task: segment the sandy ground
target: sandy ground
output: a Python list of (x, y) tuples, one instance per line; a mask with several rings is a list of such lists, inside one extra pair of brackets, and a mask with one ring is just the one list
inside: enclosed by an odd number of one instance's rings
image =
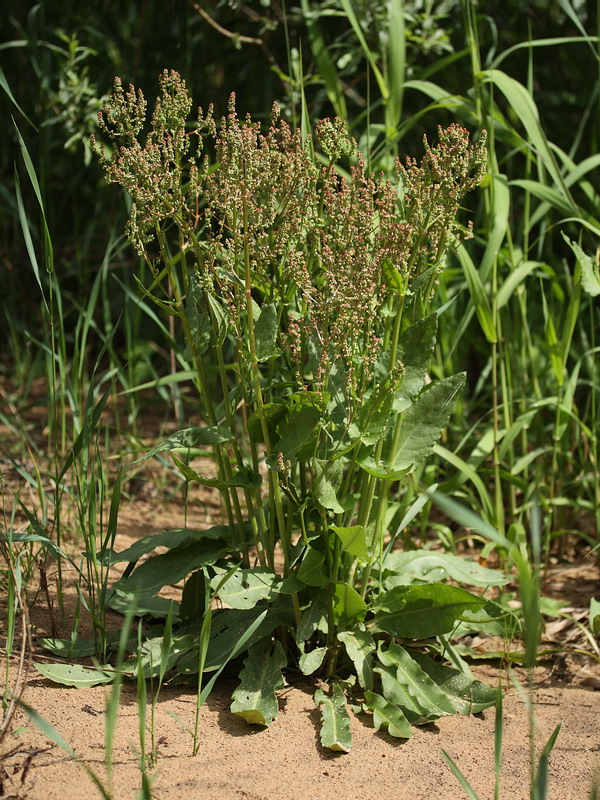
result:
[[(443, 747), (456, 761), (482, 800), (493, 797), (494, 709), (475, 717), (453, 716), (416, 730), (412, 740), (402, 743), (372, 729), (369, 719), (352, 719), (354, 746), (350, 754), (336, 755), (324, 751), (319, 744), (319, 716), (312, 701), (313, 686), (303, 683), (281, 691), (279, 717), (269, 729), (254, 730), (228, 712), (233, 683), (227, 682), (214, 692), (201, 712), (201, 743), (198, 755), (191, 757), (192, 738), (168, 712), (192, 728), (195, 696), (188, 690), (165, 688), (157, 708), (155, 726), (158, 743), (158, 764), (152, 774), (154, 798), (184, 798), (270, 800), (327, 800), (392, 797), (398, 800), (451, 799), (466, 796), (441, 757)], [(589, 797), (593, 768), (600, 766), (600, 694), (590, 689), (545, 684), (538, 691), (537, 717), (543, 741), (560, 721), (563, 725), (550, 761), (550, 798), (557, 800), (582, 800)], [(2, 777), (4, 796), (32, 800), (77, 800), (102, 797), (82, 768), (20, 716), (25, 729), (8, 737), (3, 746)], [(109, 690), (101, 687), (85, 690), (63, 688), (32, 677), (26, 689), (26, 701), (42, 713), (98, 774), (105, 778), (103, 762), (104, 744), (104, 704)], [(511, 800), (528, 799), (529, 770), (526, 709), (515, 690), (510, 690), (505, 703), (502, 797)], [(133, 800), (140, 786), (137, 754), (139, 747), (137, 707), (134, 688), (124, 687), (114, 745), (114, 799)]]
[[(494, 766), (494, 708), (476, 717), (455, 716), (415, 730), (413, 738), (403, 743), (373, 729), (369, 716), (352, 719), (354, 746), (350, 754), (336, 755), (322, 749), (319, 739), (319, 714), (312, 701), (315, 685), (303, 680), (280, 691), (280, 715), (268, 730), (252, 728), (228, 712), (234, 681), (222, 681), (201, 711), (199, 753), (192, 758), (192, 738), (183, 726), (193, 727), (195, 696), (193, 689), (165, 687), (157, 705), (155, 722), (158, 762), (152, 773), (153, 797), (158, 799), (249, 800), (374, 800), (388, 796), (398, 800), (457, 800), (467, 797), (441, 756), (442, 747), (453, 757), (482, 800), (493, 798)], [(539, 668), (537, 683), (538, 744), (545, 742), (559, 722), (563, 726), (550, 760), (550, 800), (588, 800), (594, 771), (600, 768), (600, 666), (587, 658), (555, 661)], [(24, 800), (93, 800), (102, 796), (81, 767), (18, 712), (0, 749), (0, 797)], [(111, 688), (73, 689), (55, 685), (31, 672), (22, 698), (56, 728), (82, 759), (107, 783), (104, 762), (105, 703)], [(528, 711), (513, 687), (506, 696), (501, 800), (526, 800), (529, 796)], [(140, 788), (138, 711), (134, 686), (124, 685), (114, 743), (113, 800), (134, 800)], [(157, 513), (155, 502), (137, 502), (131, 514), (122, 509), (117, 550), (148, 533), (182, 526), (180, 512), (175, 508)], [(548, 581), (548, 594), (569, 597), (574, 612), (581, 613), (597, 588), (600, 571), (593, 565), (585, 567), (558, 566)], [(35, 635), (49, 635), (49, 620), (40, 595), (31, 615)], [(205, 524), (215, 509), (204, 506), (187, 519), (190, 527)], [(477, 666), (478, 676), (495, 685), (499, 674), (492, 666)], [(559, 620), (551, 631), (556, 641), (573, 631)], [(120, 617), (112, 615), (112, 625), (119, 627)]]

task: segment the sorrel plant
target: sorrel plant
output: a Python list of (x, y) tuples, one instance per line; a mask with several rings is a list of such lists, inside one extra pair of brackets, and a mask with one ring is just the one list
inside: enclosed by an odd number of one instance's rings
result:
[[(130, 564), (113, 588), (122, 601), (138, 604), (168, 584), (185, 579), (177, 631), (170, 632), (170, 652), (165, 656), (162, 637), (145, 641), (133, 672), (189, 674), (218, 670), (242, 648), (249, 651), (231, 710), (251, 722), (267, 725), (278, 715), (274, 691), (282, 685), (281, 668), (297, 663), (305, 674), (319, 673), (333, 685), (331, 696), (319, 691), (314, 699), (323, 709), (323, 745), (344, 751), (350, 747), (344, 694), (353, 686), (358, 698), (393, 735), (410, 736), (410, 723), (493, 704), (496, 693), (475, 681), (459, 658), (453, 670), (400, 646), (407, 640), (443, 636), (474, 610), (495, 617), (494, 605), (481, 595), (434, 581), (450, 576), (480, 588), (505, 582), (501, 573), (440, 555), (435, 567), (414, 568), (413, 557), (431, 558), (429, 553), (396, 554), (391, 551), (399, 526), (397, 498), (412, 471), (423, 462), (448, 421), (464, 381), (463, 373), (431, 382), (427, 373), (436, 337), (437, 317), (429, 308), (445, 255), (471, 233), (455, 219), (462, 197), (481, 182), (486, 166), (485, 135), (473, 146), (466, 131), (456, 125), (438, 131), (438, 144), (425, 142), (422, 161), (397, 162), (394, 180), (370, 173), (341, 119), (321, 120), (312, 136), (289, 127), (275, 105), (267, 132), (249, 118), (239, 120), (232, 95), (228, 116), (218, 123), (210, 110), (189, 123), (192, 102), (178, 73), (165, 71), (160, 79), (161, 93), (148, 124), (144, 96), (132, 87), (125, 92), (118, 78), (99, 123), (112, 148), (92, 142), (110, 181), (121, 185), (133, 199), (126, 233), (154, 278), (149, 286), (138, 283), (142, 294), (179, 322), (183, 357), (193, 364), (201, 424), (178, 432), (137, 460), (168, 451), (185, 478), (221, 492), (223, 522), (205, 531), (183, 529), (144, 539), (110, 559)], [(437, 686), (450, 675), (462, 672), (460, 695)], [(210, 641), (201, 620), (217, 596), (225, 607), (212, 613)], [(215, 461), (191, 465), (195, 453), (211, 445)], [(136, 567), (137, 560), (160, 545), (169, 549)]]

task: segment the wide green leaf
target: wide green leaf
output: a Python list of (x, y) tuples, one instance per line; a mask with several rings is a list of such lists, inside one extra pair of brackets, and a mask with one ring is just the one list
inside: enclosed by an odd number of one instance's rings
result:
[(432, 659), (420, 651), (415, 651), (412, 657), (429, 677), (444, 691), (459, 713), (466, 714), (472, 713), (476, 714), (492, 706), (496, 702), (497, 692), (496, 688), (490, 686), (459, 670)]
[[(277, 585), (282, 581), (277, 575), (266, 568), (260, 567), (249, 569), (238, 569), (217, 592), (223, 604), (235, 609), (251, 609), (261, 600), (270, 598), (278, 592)], [(223, 576), (219, 572), (210, 583), (213, 590), (217, 590)]]
[(353, 587), (346, 583), (342, 582), (338, 582), (335, 586), (334, 603), (333, 611), (336, 618), (347, 621), (359, 618), (363, 618), (367, 609), (367, 605), (361, 596)]
[(224, 539), (230, 536), (230, 527), (222, 525), (217, 525), (204, 530), (187, 528), (170, 530), (162, 533), (149, 535), (140, 539), (130, 547), (118, 553), (111, 551), (109, 564), (127, 561), (132, 562), (137, 561), (141, 556), (145, 555), (158, 547), (173, 549), (196, 542), (202, 539), (214, 541)]
[(563, 237), (573, 251), (581, 267), (581, 284), (583, 288), (590, 296), (594, 297), (600, 295), (600, 271), (597, 261), (583, 251), (581, 247), (575, 242), (570, 240), (564, 234)]
[(398, 358), (404, 366), (404, 372), (401, 384), (395, 397), (412, 398), (420, 392), (425, 382), (428, 368), (431, 361), (436, 338), (438, 315), (434, 313), (419, 320), (405, 330), (401, 335), (398, 342)]
[(276, 343), (278, 331), (278, 318), (276, 306), (273, 304), (265, 304), (261, 309), (259, 317), (255, 324), (254, 330), (256, 350), (256, 356), (259, 361), (266, 361), (274, 355), (276, 350)]
[(61, 658), (68, 659), (79, 659), (94, 656), (96, 652), (96, 646), (94, 641), (90, 639), (78, 638), (74, 640), (57, 638), (40, 637), (35, 641), (46, 650)]
[[(205, 671), (217, 670), (238, 647), (240, 641), (251, 626), (265, 611), (264, 606), (257, 606), (252, 609), (241, 610), (235, 609), (224, 609), (213, 615), (211, 634), (205, 665)], [(245, 644), (244, 649), (248, 649), (253, 644), (265, 637), (270, 636), (275, 629), (281, 626), (292, 629), (294, 620), (291, 605), (286, 598), (286, 603), (280, 605), (272, 604), (266, 616)], [(197, 653), (194, 652), (190, 661), (186, 660), (181, 666), (181, 671), (190, 674), (197, 672), (198, 664)]]
[(110, 608), (124, 615), (131, 612), (132, 606), (134, 610), (132, 613), (134, 617), (142, 617), (146, 616), (155, 619), (164, 619), (168, 614), (172, 606), (174, 616), (178, 616), (179, 612), (179, 604), (169, 599), (161, 597), (152, 597), (148, 596), (138, 597), (133, 594), (113, 592), (108, 604)]
[(280, 423), (278, 431), (281, 438), (273, 444), (273, 453), (276, 455), (271, 457), (266, 461), (273, 470), (277, 467), (275, 458), (278, 453), (282, 453), (284, 460), (292, 459), (297, 451), (312, 439), (321, 418), (321, 413), (315, 405), (305, 405), (292, 408), (289, 412), (287, 418)]
[(171, 637), (170, 641), (165, 642), (165, 634), (147, 639), (143, 643), (139, 652), (139, 657), (133, 665), (132, 676), (136, 677), (140, 668), (146, 678), (158, 676), (161, 672), (163, 674), (174, 667), (182, 656), (193, 650), (197, 658), (195, 647), (195, 638), (193, 634), (187, 634)]
[(407, 739), (411, 737), (413, 733), (412, 727), (401, 709), (388, 701), (382, 696), (371, 691), (365, 691), (365, 700), (368, 708), (373, 711), (373, 722), (376, 729), (386, 728), (389, 734), (393, 737)]
[(402, 428), (395, 453), (389, 453), (393, 463), (389, 466), (395, 471), (414, 468), (423, 461), (441, 434), (449, 419), (465, 381), (464, 372), (445, 379), (432, 383), (418, 395), (414, 402), (402, 415)]
[(313, 492), (318, 503), (325, 509), (330, 510), (337, 514), (343, 513), (344, 509), (339, 503), (336, 492), (340, 485), (343, 477), (344, 460), (340, 458), (330, 462), (315, 461), (316, 475)]
[(360, 685), (365, 689), (369, 690), (373, 688), (373, 675), (372, 658), (371, 654), (375, 651), (376, 646), (373, 638), (369, 632), (358, 630), (352, 631), (343, 631), (338, 633), (338, 639), (345, 645), (346, 651), (354, 666)]
[(35, 668), (46, 678), (56, 683), (79, 688), (89, 688), (98, 685), (112, 683), (118, 675), (110, 665), (106, 665), (106, 672), (104, 667), (93, 668), (78, 665), (60, 664), (43, 664), (34, 662)]
[(284, 687), (284, 681), (281, 669), (286, 666), (287, 660), (280, 643), (275, 641), (274, 646), (269, 639), (258, 643), (249, 648), (248, 655), (244, 662), (244, 667), (240, 674), (240, 684), (233, 693), (231, 711), (244, 719), (249, 723), (268, 727), (278, 715), (278, 703), (276, 691)]
[(436, 583), (450, 578), (461, 584), (483, 587), (498, 586), (508, 583), (510, 579), (501, 571), (484, 567), (476, 562), (447, 553), (439, 553), (426, 550), (413, 550), (415, 551), (389, 553), (384, 562), (384, 579), (386, 588), (391, 588), (398, 585), (409, 585), (417, 581), (431, 583)]
[(310, 604), (303, 610), (301, 620), (297, 627), (295, 636), (297, 645), (301, 647), (303, 642), (307, 641), (317, 630), (326, 634), (328, 630), (327, 617), (330, 601), (334, 592), (334, 586), (331, 584), (313, 593)]
[(330, 526), (330, 529), (337, 535), (341, 542), (343, 551), (366, 562), (370, 562), (371, 558), (367, 552), (366, 533), (365, 528), (361, 525), (346, 527)]
[(225, 542), (218, 540), (214, 541), (202, 539), (189, 545), (175, 548), (164, 554), (155, 556), (142, 563), (131, 575), (119, 579), (112, 588), (120, 592), (142, 596), (154, 594), (160, 590), (163, 586), (177, 583), (193, 571), (203, 566), (217, 562), (228, 554), (229, 550)]
[(393, 642), (386, 651), (380, 647), (378, 651), (378, 659), (388, 671), (377, 669), (382, 676), (384, 695), (387, 700), (410, 712), (420, 714), (424, 719), (456, 713), (456, 708), (444, 690), (437, 686), (434, 682), (405, 649)]
[(194, 427), (181, 430), (173, 434), (150, 450), (144, 455), (133, 462), (130, 466), (137, 464), (146, 460), (163, 451), (182, 450), (200, 447), (212, 446), (233, 440), (235, 436), (227, 426), (215, 426), (213, 427)]
[(349, 752), (352, 746), (352, 737), (350, 727), (350, 720), (344, 693), (340, 686), (336, 682), (333, 686), (333, 695), (327, 695), (320, 688), (315, 692), (314, 699), (317, 706), (321, 707), (321, 718), (322, 722), (320, 734), (321, 743), (324, 748), (339, 752)]
[(459, 618), (468, 610), (477, 610), (485, 605), (486, 599), (472, 594), (462, 588), (441, 584), (426, 584), (406, 587), (402, 586), (395, 587), (380, 597), (377, 602), (375, 621), (377, 628), (402, 638), (424, 639), (450, 632)]
[(299, 659), (299, 665), (301, 672), (305, 675), (310, 675), (320, 668), (327, 653), (327, 647), (318, 647), (307, 653), (302, 653)]
[(324, 586), (328, 584), (330, 580), (325, 571), (325, 554), (321, 551), (309, 545), (307, 549), (299, 568), (297, 576), (302, 582), (310, 586)]

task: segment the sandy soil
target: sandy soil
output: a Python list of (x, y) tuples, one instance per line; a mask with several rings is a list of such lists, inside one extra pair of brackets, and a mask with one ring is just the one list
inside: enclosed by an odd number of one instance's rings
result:
[[(315, 686), (304, 679), (280, 691), (280, 716), (268, 730), (254, 729), (228, 712), (235, 682), (222, 681), (201, 711), (201, 747), (193, 758), (191, 736), (171, 714), (189, 728), (193, 727), (195, 695), (192, 689), (164, 687), (157, 707), (155, 725), (159, 759), (152, 773), (153, 796), (161, 800), (181, 798), (271, 800), (370, 800), (393, 796), (397, 800), (455, 800), (466, 796), (440, 754), (443, 747), (456, 761), (482, 800), (493, 797), (494, 709), (476, 717), (452, 716), (416, 730), (412, 739), (403, 743), (375, 730), (368, 716), (352, 720), (354, 747), (350, 754), (336, 755), (322, 749), (319, 740), (319, 714), (312, 701)], [(555, 800), (588, 800), (594, 771), (600, 766), (600, 667), (588, 658), (569, 657), (541, 666), (537, 675), (538, 742), (545, 742), (559, 721), (563, 725), (550, 761), (550, 799)], [(84, 770), (18, 712), (0, 749), (0, 797), (24, 800), (94, 800), (101, 795)], [(105, 782), (104, 760), (105, 703), (111, 688), (73, 689), (54, 685), (33, 672), (27, 682), (23, 699), (49, 722)], [(528, 717), (524, 703), (513, 687), (506, 696), (502, 789), (502, 800), (524, 800), (529, 797)], [(140, 788), (138, 711), (134, 686), (124, 685), (114, 743), (114, 800), (134, 800)], [(139, 501), (121, 510), (118, 550), (150, 532), (182, 526), (181, 511), (174, 507), (157, 513), (156, 502)], [(547, 580), (547, 593), (570, 599), (573, 614), (582, 614), (594, 590), (597, 594), (599, 570), (594, 566), (557, 566)], [(567, 641), (581, 635), (576, 627), (559, 619), (549, 631), (546, 642)], [(49, 635), (49, 618), (40, 595), (31, 616), (35, 635)], [(189, 527), (205, 524), (216, 508), (199, 504), (188, 519)], [(490, 666), (477, 666), (478, 676), (495, 685), (499, 672)], [(112, 615), (112, 625), (119, 627), (121, 617)]]
[[(303, 682), (281, 692), (279, 717), (269, 729), (256, 731), (228, 712), (233, 683), (226, 682), (210, 697), (201, 714), (201, 747), (196, 757), (191, 757), (192, 738), (168, 712), (191, 728), (194, 716), (194, 695), (189, 691), (165, 688), (158, 705), (155, 726), (158, 741), (158, 764), (153, 773), (153, 793), (156, 798), (184, 798), (270, 800), (320, 800), (393, 798), (416, 800), (435, 797), (446, 800), (465, 796), (442, 758), (441, 747), (449, 752), (482, 799), (493, 797), (493, 708), (476, 717), (455, 716), (416, 730), (412, 740), (402, 743), (374, 730), (368, 720), (352, 720), (354, 747), (350, 754), (336, 755), (323, 751), (318, 740), (319, 716), (312, 701), (313, 686)], [(549, 684), (538, 689), (537, 715), (541, 738), (545, 740), (560, 721), (563, 725), (550, 762), (550, 799), (579, 800), (589, 797), (593, 768), (600, 765), (600, 696), (594, 690)], [(2, 776), (3, 796), (33, 800), (79, 800), (101, 796), (81, 767), (27, 723), (25, 729), (8, 737), (3, 746)], [(27, 686), (26, 698), (74, 747), (78, 755), (103, 777), (104, 705), (109, 690), (101, 687), (87, 690), (67, 689), (32, 677)], [(506, 698), (502, 790), (502, 798), (525, 800), (528, 796), (529, 771), (526, 709), (513, 689)], [(136, 753), (139, 749), (136, 697), (133, 687), (125, 686), (114, 744), (114, 796), (120, 800), (133, 800), (141, 784)]]

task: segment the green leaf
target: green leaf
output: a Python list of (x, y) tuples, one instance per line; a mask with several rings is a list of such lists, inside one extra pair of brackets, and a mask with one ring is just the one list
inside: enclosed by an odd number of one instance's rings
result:
[[(201, 355), (207, 350), (210, 343), (211, 320), (209, 312), (204, 311), (200, 311), (200, 305), (202, 294), (202, 290), (198, 278), (192, 270), (188, 278), (188, 294), (185, 311), (192, 337), (195, 343), (197, 354)], [(186, 354), (186, 358), (192, 355)]]
[(390, 467), (395, 471), (401, 471), (405, 469), (413, 469), (422, 462), (438, 439), (447, 423), (454, 408), (456, 401), (465, 381), (465, 374), (461, 373), (446, 379), (432, 383), (421, 392), (410, 407), (403, 413), (401, 422), (402, 428), (396, 452), (389, 455), (394, 460)]
[(469, 800), (480, 800), (479, 796), (475, 792), (468, 781), (462, 773), (454, 761), (442, 747), (441, 752), (444, 759), (466, 793)]
[[(273, 446), (273, 454), (283, 453), (284, 459), (290, 459), (304, 445), (311, 440), (321, 418), (321, 411), (313, 405), (293, 407), (289, 412), (287, 419), (277, 426), (281, 437)], [(275, 468), (271, 458), (270, 468)]]
[(435, 345), (438, 319), (436, 314), (434, 313), (424, 318), (419, 320), (404, 331), (398, 340), (398, 358), (404, 366), (405, 370), (402, 381), (396, 396), (403, 398), (412, 398), (422, 390)]
[(338, 537), (341, 541), (342, 545), (342, 550), (350, 555), (361, 559), (366, 562), (372, 561), (367, 551), (366, 530), (362, 525), (356, 525), (354, 526), (346, 527), (330, 526), (330, 528)]
[[(282, 580), (276, 574), (263, 567), (257, 567), (250, 569), (238, 569), (227, 581), (217, 593), (224, 604), (235, 609), (251, 609), (261, 600), (270, 598), (278, 592), (277, 584)], [(216, 591), (222, 578), (222, 574), (218, 574), (211, 580), (211, 587)]]
[(304, 583), (310, 586), (323, 586), (328, 584), (330, 580), (325, 571), (324, 565), (325, 561), (325, 554), (313, 547), (309, 546), (305, 554), (297, 574), (297, 577)]
[(333, 609), (335, 617), (339, 620), (349, 621), (358, 618), (364, 618), (367, 609), (367, 605), (359, 593), (353, 587), (346, 583), (342, 582), (338, 582), (335, 586), (334, 603)]
[(321, 708), (321, 715), (322, 723), (320, 735), (321, 743), (324, 748), (339, 752), (350, 752), (352, 745), (352, 737), (350, 729), (350, 721), (344, 693), (340, 686), (336, 682), (333, 686), (333, 696), (328, 696), (320, 688), (315, 692), (314, 699), (316, 705)]
[(409, 638), (424, 639), (450, 632), (461, 615), (468, 609), (476, 610), (484, 606), (487, 600), (458, 587), (440, 584), (406, 586), (397, 586), (378, 598), (375, 621), (378, 628), (401, 638)]
[(356, 423), (362, 442), (367, 445), (375, 444), (385, 435), (394, 406), (394, 396), (390, 387), (381, 387), (373, 391), (372, 395), (361, 405)]
[(172, 460), (187, 480), (199, 483), (199, 484), (219, 489), (224, 489), (234, 487), (247, 488), (258, 488), (262, 482), (262, 477), (259, 473), (254, 473), (249, 467), (245, 467), (234, 475), (231, 481), (223, 480), (216, 478), (207, 478), (201, 475), (191, 467), (171, 453)]
[(376, 646), (373, 638), (369, 632), (358, 630), (353, 631), (343, 631), (338, 633), (338, 638), (345, 646), (347, 654), (353, 663), (355, 668), (359, 683), (364, 689), (371, 690), (373, 687), (373, 677), (372, 660), (371, 655), (374, 651)]
[(498, 291), (496, 298), (496, 305), (498, 310), (504, 307), (508, 302), (518, 287), (535, 269), (544, 268), (543, 262), (535, 261), (524, 261), (512, 270)]
[(548, 774), (549, 758), (561, 729), (563, 723), (559, 723), (555, 729), (544, 747), (539, 759), (534, 781), (532, 788), (532, 800), (546, 800), (548, 793)]
[[(398, 585), (409, 585), (417, 581), (431, 583), (436, 583), (450, 578), (461, 584), (481, 587), (498, 586), (508, 583), (510, 579), (502, 571), (484, 567), (476, 562), (450, 554), (433, 552), (428, 550), (416, 550), (412, 551), (389, 553), (384, 562), (384, 575), (385, 585), (388, 589)], [(394, 573), (391, 577), (386, 577), (388, 572)]]
[(369, 47), (365, 39), (362, 28), (353, 6), (352, 0), (341, 0), (343, 10), (352, 27), (365, 55), (369, 61), (370, 67), (377, 82), (383, 100), (387, 103), (390, 96), (389, 88), (385, 79), (378, 67), (376, 54)]
[(151, 534), (140, 539), (130, 547), (118, 553), (111, 551), (110, 560), (107, 565), (125, 561), (134, 562), (144, 555), (151, 552), (158, 547), (173, 549), (193, 543), (203, 539), (213, 541), (225, 539), (231, 534), (228, 526), (217, 525), (204, 530), (187, 528), (170, 530), (159, 534)]
[(336, 491), (339, 487), (343, 476), (344, 464), (344, 460), (340, 458), (330, 462), (315, 461), (316, 473), (316, 478), (313, 490), (315, 497), (320, 505), (324, 508), (332, 511), (337, 514), (343, 513), (344, 509), (340, 504), (337, 498)]
[(600, 295), (600, 272), (597, 261), (584, 252), (576, 242), (570, 241), (563, 233), (563, 237), (573, 251), (581, 267), (581, 284), (583, 288), (590, 296), (594, 297)]
[(278, 701), (275, 691), (284, 687), (284, 681), (281, 670), (286, 665), (287, 660), (280, 643), (276, 642), (272, 645), (271, 640), (255, 644), (249, 648), (248, 655), (244, 662), (244, 667), (240, 675), (240, 684), (233, 693), (231, 712), (243, 718), (249, 723), (268, 727), (278, 715)]
[(491, 175), (493, 192), (489, 192), (493, 200), (492, 219), (492, 227), (486, 231), (486, 247), (479, 268), (479, 276), (484, 283), (488, 280), (494, 263), (497, 258), (508, 227), (510, 207), (510, 192), (506, 176), (498, 172)]
[(202, 624), (208, 604), (207, 599), (207, 577), (204, 570), (198, 570), (193, 572), (186, 580), (183, 589), (179, 610), (179, 614), (184, 623)]
[(527, 133), (527, 139), (544, 163), (554, 181), (569, 204), (573, 213), (577, 214), (577, 209), (570, 197), (563, 178), (550, 148), (539, 119), (538, 109), (529, 91), (520, 83), (500, 70), (492, 69), (481, 72), (481, 76), (485, 82), (493, 82), (503, 94), (523, 124)]
[[(205, 671), (210, 671), (218, 669), (230, 658), (232, 652), (241, 652), (260, 640), (271, 635), (274, 630), (281, 626), (289, 628), (293, 628), (294, 620), (291, 606), (288, 600), (285, 605), (270, 605), (267, 615), (264, 606), (257, 606), (249, 610), (224, 609), (213, 614), (211, 634), (205, 665)], [(179, 667), (182, 674), (196, 674), (198, 669), (198, 661), (197, 652), (193, 651), (188, 662), (187, 658)], [(243, 648), (238, 647), (246, 633), (262, 615), (263, 619), (245, 643)]]
[(148, 459), (161, 452), (181, 449), (184, 450), (195, 447), (208, 446), (215, 445), (233, 440), (235, 436), (227, 426), (215, 426), (213, 427), (194, 427), (181, 430), (173, 434), (161, 443), (153, 448), (144, 455), (130, 464), (132, 466)]
[(371, 691), (365, 691), (365, 700), (368, 708), (373, 711), (373, 722), (376, 729), (387, 728), (389, 734), (393, 737), (407, 739), (413, 735), (412, 727), (401, 709), (388, 701), (382, 696)]
[(132, 594), (114, 592), (108, 604), (110, 608), (125, 616), (130, 610), (132, 606), (134, 607), (133, 616), (138, 617), (142, 617), (147, 616), (156, 619), (162, 619), (166, 617), (170, 607), (173, 603), (173, 612), (176, 617), (178, 613), (178, 604), (166, 598), (160, 597), (141, 597), (139, 598)]
[(107, 684), (113, 682), (118, 675), (110, 665), (105, 665), (110, 672), (105, 671), (104, 667), (94, 668), (77, 665), (59, 664), (42, 664), (34, 662), (35, 668), (46, 678), (56, 683), (79, 688), (89, 688), (101, 684)]
[(590, 612), (589, 616), (590, 622), (590, 626), (591, 630), (594, 635), (600, 635), (600, 601), (594, 598), (591, 598), (590, 603)]
[(462, 714), (479, 713), (495, 704), (497, 697), (496, 689), (455, 668), (434, 660), (420, 651), (415, 651), (411, 656), (438, 687), (447, 693), (449, 700), (454, 704), (456, 711)]
[[(263, 408), (263, 412), (271, 440), (274, 441), (279, 438), (276, 432), (277, 425), (288, 414), (288, 407), (284, 401), (278, 399), (273, 402), (265, 404)], [(258, 443), (264, 443), (264, 438), (259, 413), (255, 412), (248, 417), (247, 426), (248, 434), (253, 442)]]
[(307, 653), (302, 654), (299, 659), (299, 663), (300, 669), (304, 675), (309, 675), (314, 673), (322, 664), (328, 649), (325, 647), (318, 647)]
[(226, 311), (223, 306), (211, 292), (207, 292), (206, 295), (213, 323), (216, 333), (217, 342), (218, 346), (222, 346), (227, 335), (228, 323), (228, 316)]
[(517, 613), (492, 601), (488, 600), (480, 609), (473, 610), (467, 609), (462, 615), (461, 620), (453, 630), (453, 637), (463, 636), (475, 632), (484, 632), (489, 635), (501, 636), (506, 639), (512, 639), (516, 632), (522, 631), (522, 623)]
[(182, 656), (193, 650), (197, 661), (197, 650), (195, 646), (195, 637), (191, 634), (187, 634), (171, 637), (165, 646), (165, 634), (145, 640), (140, 648), (137, 659), (131, 673), (132, 677), (137, 677), (140, 669), (146, 678), (158, 676), (162, 672), (163, 674), (174, 667)]
[(188, 545), (175, 548), (166, 553), (152, 557), (143, 563), (129, 576), (121, 578), (111, 587), (117, 591), (128, 594), (136, 594), (140, 596), (156, 594), (163, 586), (177, 583), (184, 578), (191, 572), (203, 566), (213, 564), (228, 554), (229, 549), (224, 541), (207, 541), (203, 539)]
[(296, 630), (296, 642), (300, 648), (302, 643), (306, 641), (318, 630), (327, 634), (327, 617), (330, 601), (334, 593), (334, 588), (331, 584), (313, 594), (311, 604), (303, 611), (301, 620)]
[(497, 342), (497, 334), (494, 319), (488, 298), (488, 294), (483, 285), (481, 279), (469, 254), (463, 244), (457, 250), (457, 256), (461, 264), (479, 322), (488, 342), (493, 343)]
[(96, 646), (94, 641), (89, 639), (78, 638), (74, 641), (67, 639), (40, 637), (36, 641), (42, 647), (60, 658), (71, 659), (79, 659), (94, 656), (96, 652)]
[(528, 179), (518, 179), (510, 181), (509, 185), (518, 187), (533, 195), (548, 205), (555, 208), (561, 214), (568, 217), (573, 211), (572, 205), (565, 199), (563, 194), (552, 187), (534, 180)]
[[(402, 708), (422, 715), (424, 719), (434, 716), (450, 715), (456, 713), (454, 704), (443, 690), (437, 686), (405, 649), (394, 643), (385, 651), (380, 647), (378, 657), (381, 663), (390, 670), (389, 674), (376, 668), (382, 675), (384, 694), (387, 700)], [(386, 673), (394, 678), (393, 682), (384, 680)]]
[(259, 361), (266, 361), (274, 355), (276, 351), (276, 343), (278, 331), (278, 316), (275, 304), (268, 304), (262, 306), (259, 316), (254, 328), (256, 351), (256, 356)]

